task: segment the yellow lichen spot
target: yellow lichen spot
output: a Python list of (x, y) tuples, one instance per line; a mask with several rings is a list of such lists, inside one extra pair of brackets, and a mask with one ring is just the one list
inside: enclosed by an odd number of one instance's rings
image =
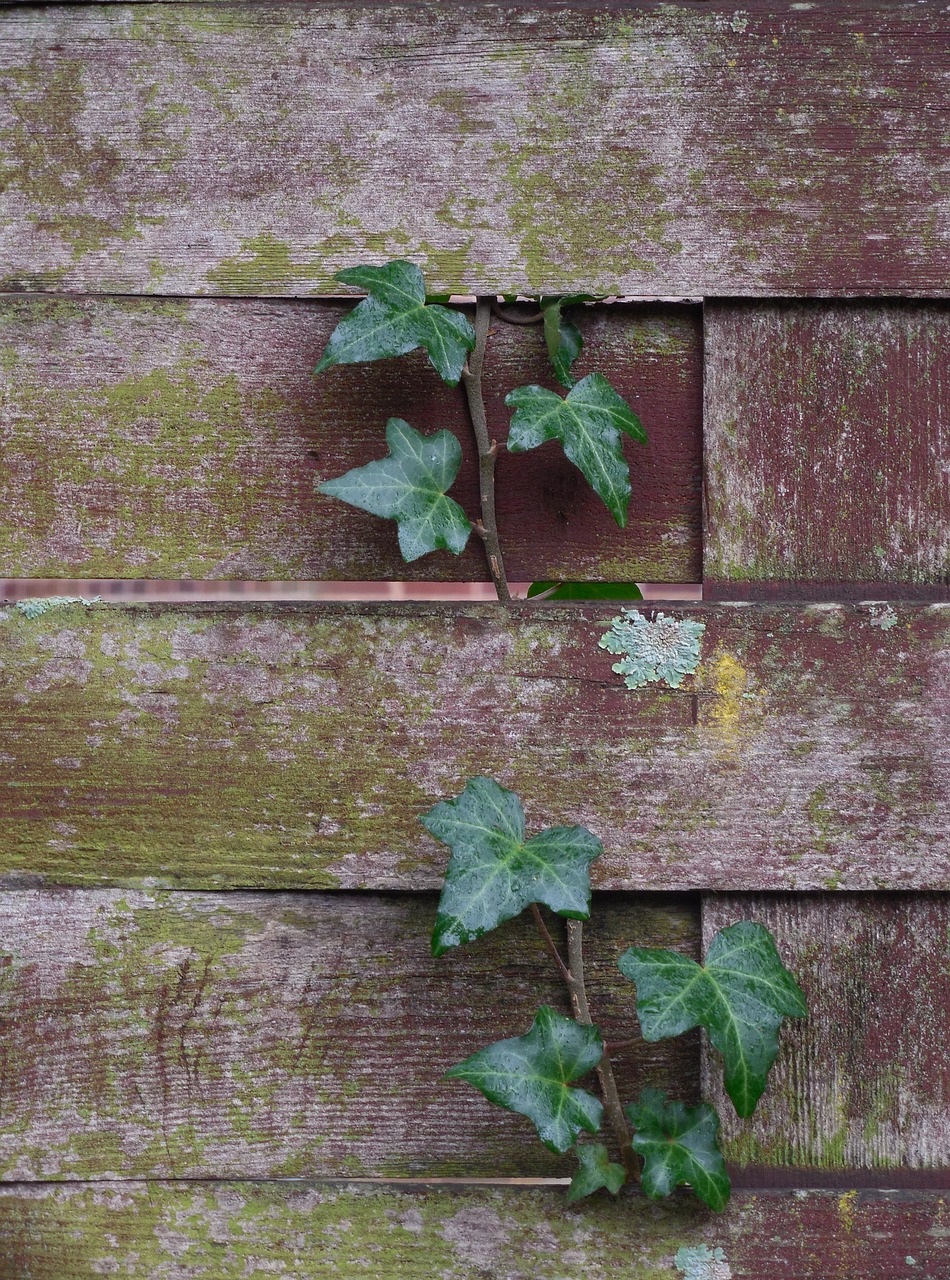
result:
[(839, 1217), (844, 1230), (849, 1234), (853, 1231), (855, 1216), (855, 1209), (858, 1193), (855, 1189), (844, 1194), (839, 1198), (838, 1205)]
[(736, 752), (744, 726), (762, 714), (762, 694), (754, 688), (753, 677), (733, 654), (719, 650), (705, 665), (702, 682), (704, 692), (714, 695), (705, 700), (703, 722), (711, 728), (721, 744), (721, 754), (731, 755)]

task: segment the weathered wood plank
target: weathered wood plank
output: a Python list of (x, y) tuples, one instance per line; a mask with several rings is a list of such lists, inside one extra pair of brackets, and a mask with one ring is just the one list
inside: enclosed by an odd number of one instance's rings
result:
[(737, 1193), (723, 1215), (699, 1213), (685, 1196), (659, 1206), (631, 1194), (614, 1201), (603, 1195), (570, 1208), (561, 1189), (493, 1188), (458, 1190), (225, 1182), (204, 1184), (134, 1183), (0, 1188), (0, 1240), (9, 1275), (37, 1280), (86, 1280), (90, 1275), (115, 1274), (139, 1280), (244, 1280), (245, 1276), (271, 1274), (297, 1280), (328, 1274), (351, 1280), (372, 1275), (391, 1280), (534, 1280), (545, 1274), (564, 1280), (609, 1280), (636, 1275), (637, 1280), (817, 1280), (906, 1280), (943, 1275), (950, 1264), (950, 1212), (943, 1197), (865, 1192)]
[[(486, 576), (483, 548), (475, 537), (462, 558), (439, 552), (407, 566), (399, 555), (394, 525), (315, 494), (313, 485), (386, 453), (383, 426), (388, 416), (404, 417), (420, 430), (453, 429), (466, 457), (453, 493), (473, 515), (478, 509), (477, 473), (463, 392), (447, 390), (422, 357), (337, 369), (315, 379), (312, 370), (346, 305), (325, 303), (39, 299), (0, 299), (0, 357), (5, 371), (0, 413), (3, 466), (0, 482), (0, 574), (8, 576), (478, 580)], [(640, 414), (651, 438), (647, 447), (629, 445), (633, 489), (630, 524), (622, 533), (556, 444), (515, 457), (503, 449), (498, 464), (499, 520), (512, 579), (698, 581), (701, 574), (700, 513), (702, 355), (699, 313), (691, 307), (576, 308), (586, 345), (579, 371), (603, 371)], [(493, 434), (504, 443), (510, 414), (503, 397), (515, 385), (552, 382), (541, 330), (497, 322), (491, 330), (485, 389)]]
[(760, 921), (774, 933), (784, 960), (799, 978), (809, 1002), (809, 1017), (785, 1024), (780, 1056), (752, 1122), (738, 1120), (721, 1087), (721, 1062), (710, 1047), (704, 1056), (704, 1095), (719, 1103), (728, 1160), (742, 1167), (740, 1176), (746, 1185), (798, 1181), (821, 1170), (843, 1183), (870, 1177), (889, 1187), (909, 1180), (934, 1182), (934, 1170), (943, 1170), (940, 1184), (950, 1187), (950, 1062), (946, 1053), (950, 1031), (950, 901), (946, 896), (839, 895), (795, 897), (710, 897), (703, 902), (705, 946), (717, 930), (742, 918)]
[(939, 304), (914, 305), (897, 302), (853, 305), (819, 303), (711, 304), (705, 311), (706, 385), (706, 490), (705, 579), (746, 585), (758, 582), (840, 580), (918, 584), (950, 582), (950, 309)]
[(362, 259), (408, 256), (424, 264), (434, 288), (448, 292), (574, 292), (694, 295), (948, 293), (948, 152), (940, 124), (947, 107), (950, 20), (942, 0), (805, 6), (713, 3), (511, 10), (477, 6), (175, 5), (13, 8), (0, 26), (2, 195), (0, 214), (1, 287), (171, 293), (295, 294), (334, 291), (332, 272)]
[[(527, 1032), (540, 1003), (568, 1011), (562, 984), (528, 916), (436, 962), (429, 955), (435, 896), (194, 894), (72, 890), (8, 892), (0, 896), (0, 1064), (3, 1079), (0, 1174), (5, 1180), (140, 1176), (572, 1175), (575, 1161), (545, 1151), (528, 1121), (494, 1107), (470, 1086), (441, 1079), (447, 1068), (494, 1040)], [(590, 997), (605, 1036), (624, 1039), (636, 1030), (631, 989), (616, 969), (617, 956), (638, 938), (698, 954), (698, 908), (694, 900), (603, 898), (587, 931)], [(619, 1086), (632, 1097), (645, 1077), (679, 1096), (696, 1097), (699, 1076), (698, 1037), (657, 1045), (640, 1044), (618, 1058)]]
[(102, 606), (54, 609), (31, 621), (12, 608), (0, 612), (0, 870), (8, 882), (137, 883), (189, 886), (431, 888), (439, 885), (446, 854), (422, 829), (417, 816), (478, 773), (488, 773), (523, 796), (532, 827), (581, 821), (602, 838), (607, 853), (593, 871), (600, 887), (674, 889), (942, 888), (950, 886), (950, 838), (944, 816), (950, 784), (950, 609), (943, 606), (669, 607), (670, 616), (704, 621), (701, 667), (678, 691), (660, 685), (629, 691), (598, 644), (614, 611), (609, 608), (470, 606)]

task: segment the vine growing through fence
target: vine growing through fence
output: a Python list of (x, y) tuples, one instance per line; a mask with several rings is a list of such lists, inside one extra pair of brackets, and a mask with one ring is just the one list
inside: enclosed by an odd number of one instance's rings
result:
[[(474, 940), (528, 909), (568, 995), (572, 1018), (541, 1005), (527, 1033), (489, 1045), (449, 1070), (446, 1077), (471, 1083), (491, 1101), (530, 1119), (546, 1147), (561, 1154), (575, 1148), (579, 1167), (567, 1192), (571, 1200), (639, 1181), (647, 1195), (659, 1199), (685, 1183), (712, 1209), (723, 1209), (730, 1195), (729, 1179), (719, 1145), (719, 1115), (709, 1103), (688, 1106), (649, 1086), (624, 1107), (610, 1059), (636, 1041), (605, 1043), (593, 1018), (584, 981), (583, 923), (591, 913), (590, 865), (604, 852), (600, 840), (583, 826), (557, 826), (528, 836), (520, 798), (489, 777), (474, 777), (456, 798), (441, 801), (420, 817), (425, 828), (451, 850), (432, 937), (434, 956)], [(464, 387), (478, 455), (480, 510), (473, 520), (449, 494), (461, 466), (462, 447), (448, 430), (424, 437), (400, 417), (386, 422), (387, 456), (318, 485), (320, 492), (396, 522), (401, 553), (407, 562), (440, 549), (461, 555), (473, 530), (481, 540), (498, 599), (506, 606), (512, 602), (495, 508), (495, 464), (499, 448), (488, 424), (482, 382), (494, 300), (477, 298), (473, 324), (462, 311), (428, 301), (422, 270), (408, 261), (392, 261), (384, 266), (353, 266), (335, 277), (367, 294), (336, 327), (316, 368), (397, 357), (422, 346), (444, 384)], [(619, 971), (632, 983), (641, 1036), (652, 1042), (703, 1027), (722, 1059), (725, 1089), (739, 1117), (751, 1117), (777, 1055), (782, 1019), (806, 1015), (805, 998), (764, 926), (741, 920), (714, 935), (703, 964), (672, 950), (631, 947), (618, 958)], [(626, 522), (631, 489), (622, 436), (644, 444), (647, 436), (637, 415), (600, 372), (576, 380), (571, 370), (582, 349), (581, 331), (563, 315), (565, 308), (590, 299), (573, 296), (540, 299), (539, 315), (554, 375), (566, 394), (532, 384), (510, 390), (504, 403), (513, 410), (506, 445), (513, 454), (557, 442), (622, 528)], [(701, 622), (655, 619), (626, 609), (600, 643), (623, 658), (614, 667), (632, 688), (658, 679), (677, 687), (698, 665)], [(617, 588), (535, 583), (534, 594), (587, 599), (617, 594)], [(541, 908), (565, 920), (566, 946), (559, 946)], [(604, 1143), (579, 1139), (600, 1134), (606, 1121), (619, 1163)], [(594, 1071), (601, 1097), (575, 1083)]]

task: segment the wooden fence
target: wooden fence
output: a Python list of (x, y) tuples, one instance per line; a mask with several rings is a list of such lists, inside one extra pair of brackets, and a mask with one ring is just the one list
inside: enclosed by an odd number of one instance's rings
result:
[[(704, 583), (706, 602), (666, 610), (707, 624), (698, 674), (679, 689), (627, 690), (597, 643), (616, 609), (608, 605), (322, 604), (110, 605), (0, 610), (0, 1247), (1, 1280), (287, 1277), (726, 1280), (941, 1277), (950, 1272), (950, 833), (950, 200), (950, 14), (942, 0), (591, 5), (182, 3), (10, 5), (0, 8), (0, 574), (14, 578), (482, 579), (480, 549), (401, 564), (390, 525), (316, 495), (314, 483), (378, 455), (380, 421), (391, 413), (458, 433), (465, 457), (458, 496), (473, 509), (478, 483), (461, 391), (446, 391), (419, 357), (310, 375), (344, 304), (332, 273), (360, 261), (413, 258), (436, 293), (528, 295), (585, 292), (627, 300), (582, 311), (583, 368), (605, 371), (646, 422), (651, 442), (634, 456), (631, 520), (620, 534), (565, 459), (546, 450), (499, 461), (500, 522), (512, 577)], [(751, 1126), (725, 1126), (734, 1197), (720, 1216), (679, 1195), (659, 1206), (634, 1193), (565, 1204), (570, 1163), (529, 1140), (529, 1125), (441, 1075), (476, 1046), (525, 1030), (539, 1001), (562, 999), (525, 923), (433, 962), (426, 939), (446, 857), (417, 816), (477, 772), (518, 790), (534, 823), (583, 822), (602, 837), (588, 985), (606, 1036), (631, 1036), (632, 1006), (613, 958), (634, 941), (693, 953), (740, 914), (766, 923), (809, 996), (810, 1018), (785, 1029), (772, 1083)], [(647, 1079), (688, 1099), (720, 1096), (704, 1041), (636, 1043), (618, 1067), (626, 1095)], [(495, 433), (504, 437), (506, 389), (548, 377), (539, 330), (495, 324), (486, 391)]]

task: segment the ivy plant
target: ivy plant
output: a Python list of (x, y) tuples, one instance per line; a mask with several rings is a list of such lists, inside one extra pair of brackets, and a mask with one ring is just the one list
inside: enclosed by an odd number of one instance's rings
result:
[[(478, 299), (473, 323), (462, 312), (428, 300), (422, 271), (413, 263), (397, 260), (382, 266), (358, 266), (336, 273), (337, 281), (366, 291), (366, 295), (335, 329), (315, 370), (319, 375), (337, 365), (398, 357), (421, 347), (446, 386), (464, 385), (479, 457), (480, 514), (471, 521), (447, 494), (458, 473), (462, 453), (448, 431), (424, 437), (399, 418), (385, 424), (389, 456), (319, 484), (319, 492), (397, 522), (401, 552), (407, 561), (438, 550), (461, 554), (471, 528), (482, 538), (499, 600), (511, 600), (495, 516), (494, 473), (498, 444), (490, 437), (482, 388), (482, 371), (493, 309), (504, 315), (489, 298)], [(517, 454), (555, 441), (583, 475), (621, 528), (626, 524), (630, 493), (629, 467), (623, 452), (623, 437), (644, 444), (647, 436), (637, 414), (601, 373), (594, 371), (577, 382), (571, 370), (584, 345), (580, 330), (563, 315), (564, 308), (589, 300), (579, 296), (542, 299), (538, 314), (556, 380), (567, 390), (565, 396), (535, 384), (510, 390), (505, 403), (514, 410), (507, 438), (507, 450)], [(569, 598), (590, 598), (582, 584), (570, 584)], [(622, 587), (622, 599), (640, 598), (635, 585)], [(543, 583), (539, 589), (555, 596), (562, 583)]]
[[(692, 1107), (649, 1085), (624, 1106), (610, 1058), (638, 1041), (605, 1043), (590, 1011), (584, 977), (583, 924), (591, 913), (590, 867), (604, 853), (600, 840), (583, 826), (553, 826), (529, 835), (520, 798), (489, 777), (473, 777), (457, 797), (441, 800), (420, 818), (426, 829), (451, 850), (431, 941), (434, 957), (475, 940), (528, 910), (566, 989), (570, 1016), (542, 1004), (525, 1033), (487, 1046), (448, 1070), (446, 1078), (471, 1084), (492, 1102), (530, 1120), (544, 1145), (556, 1153), (575, 1152), (578, 1167), (567, 1194), (572, 1201), (638, 1181), (646, 1195), (660, 1199), (685, 1184), (714, 1211), (725, 1207), (731, 1186), (719, 1144), (720, 1117), (707, 1101)], [(511, 600), (495, 512), (494, 468), (499, 446), (490, 435), (481, 378), (493, 314), (523, 324), (488, 298), (477, 298), (473, 323), (462, 311), (429, 300), (419, 267), (396, 260), (383, 266), (354, 266), (335, 277), (367, 294), (335, 329), (315, 372), (322, 373), (336, 365), (397, 357), (421, 347), (445, 385), (464, 387), (479, 460), (480, 512), (472, 519), (449, 494), (461, 466), (462, 446), (448, 430), (424, 436), (399, 417), (385, 423), (386, 455), (319, 485), (321, 493), (396, 522), (400, 549), (406, 562), (439, 550), (461, 554), (473, 529), (482, 541), (498, 599)], [(725, 1089), (739, 1117), (752, 1116), (777, 1056), (782, 1021), (806, 1015), (805, 999), (766, 928), (742, 920), (717, 933), (702, 963), (670, 950), (630, 947), (618, 958), (619, 971), (630, 983), (641, 1038), (651, 1042), (702, 1028), (722, 1059)], [(506, 442), (512, 454), (555, 443), (581, 473), (621, 529), (626, 523), (631, 490), (624, 440), (646, 444), (646, 433), (636, 413), (599, 371), (576, 380), (572, 369), (584, 345), (580, 330), (563, 312), (593, 299), (576, 295), (540, 299), (537, 313), (554, 376), (566, 394), (536, 385), (513, 388), (504, 402), (513, 411)], [(632, 689), (658, 679), (675, 688), (696, 669), (703, 623), (659, 617), (653, 622), (628, 609), (599, 643), (622, 660), (614, 666)], [(535, 599), (638, 599), (636, 585), (538, 582), (528, 592)], [(541, 909), (564, 921), (565, 943), (559, 944)], [(593, 1072), (600, 1097), (583, 1085)]]
[[(492, 779), (476, 776), (456, 799), (438, 803), (420, 819), (428, 830), (450, 845), (451, 855), (431, 941), (434, 956), (480, 936), (528, 908), (567, 988), (573, 1019), (542, 1005), (526, 1035), (491, 1044), (448, 1071), (447, 1078), (467, 1081), (493, 1102), (530, 1119), (546, 1147), (560, 1153), (576, 1146), (579, 1168), (568, 1193), (573, 1201), (603, 1188), (615, 1194), (626, 1181), (639, 1180), (646, 1195), (660, 1199), (685, 1183), (712, 1209), (721, 1210), (729, 1200), (730, 1182), (719, 1146), (719, 1115), (708, 1102), (690, 1107), (649, 1086), (623, 1108), (610, 1061), (611, 1045), (605, 1044), (590, 1014), (584, 978), (582, 922), (590, 916), (590, 864), (603, 853), (599, 840), (583, 827), (555, 827), (526, 840), (520, 799)], [(778, 1051), (778, 1031), (784, 1018), (805, 1016), (805, 999), (794, 977), (783, 964), (773, 938), (763, 926), (743, 920), (720, 931), (711, 941), (704, 964), (669, 949), (629, 948), (619, 959), (619, 971), (635, 985), (635, 1009), (643, 1039), (654, 1042), (703, 1026), (722, 1058), (727, 1093), (741, 1118), (752, 1115)], [(566, 919), (567, 957), (562, 954), (540, 910), (541, 906)], [(598, 1134), (606, 1119), (622, 1163), (613, 1162), (604, 1143), (577, 1143), (582, 1133)], [(592, 1071), (597, 1073), (603, 1102), (573, 1083)]]

